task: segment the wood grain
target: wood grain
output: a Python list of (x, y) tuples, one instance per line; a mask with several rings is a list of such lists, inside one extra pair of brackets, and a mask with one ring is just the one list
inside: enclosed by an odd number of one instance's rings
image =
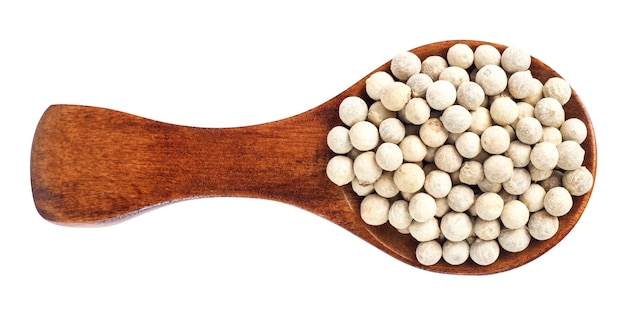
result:
[[(488, 266), (479, 266), (469, 261), (461, 266), (451, 266), (442, 261), (434, 266), (421, 266), (415, 258), (416, 241), (409, 236), (400, 234), (388, 224), (377, 227), (365, 225), (359, 215), (360, 198), (353, 194), (349, 186), (337, 187), (328, 180), (325, 173), (326, 162), (333, 156), (326, 144), (326, 135), (331, 128), (342, 123), (338, 117), (338, 106), (346, 96), (356, 95), (370, 101), (365, 92), (365, 80), (369, 74), (354, 85), (330, 100), (304, 113), (278, 121), (259, 125), (234, 128), (200, 128), (164, 123), (129, 114), (97, 107), (70, 105), (52, 105), (43, 114), (34, 135), (31, 157), (31, 179), (33, 196), (36, 208), (44, 219), (63, 225), (97, 225), (117, 223), (159, 206), (188, 199), (218, 196), (249, 197), (275, 200), (293, 205), (317, 214), (341, 226), (390, 255), (408, 264), (431, 271), (458, 274), (488, 274), (509, 270), (534, 260), (562, 240), (578, 221), (588, 202), (592, 191), (574, 199), (576, 205), (568, 214), (560, 218), (560, 229), (556, 236), (544, 242), (533, 241), (527, 250), (514, 254), (503, 251), (497, 262)], [(595, 135), (590, 118), (578, 95), (574, 92), (565, 107), (567, 117), (577, 117), (584, 121), (589, 131), (587, 139), (582, 145), (586, 152), (584, 164), (595, 177), (597, 157)], [(412, 49), (422, 60), (432, 55), (444, 56), (451, 45), (462, 42), (473, 48), (488, 42), (476, 41), (444, 41)], [(532, 74), (543, 82), (559, 74), (533, 57), (531, 68)], [(389, 62), (372, 71), (390, 70)], [(503, 52), (505, 46), (489, 43)]]

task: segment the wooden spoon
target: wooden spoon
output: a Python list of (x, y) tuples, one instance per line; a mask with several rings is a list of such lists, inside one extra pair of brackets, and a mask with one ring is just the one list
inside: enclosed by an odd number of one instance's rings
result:
[[(480, 275), (501, 272), (523, 265), (542, 255), (565, 237), (578, 221), (592, 192), (574, 198), (574, 206), (568, 214), (559, 218), (560, 226), (558, 233), (547, 241), (532, 241), (527, 249), (519, 253), (502, 252), (498, 260), (489, 266), (480, 266), (470, 260), (457, 267), (443, 262), (430, 266), (423, 266), (415, 258), (417, 242), (410, 236), (401, 234), (388, 224), (375, 227), (364, 224), (359, 215), (360, 198), (352, 192), (350, 186), (338, 187), (329, 181), (325, 172), (327, 162), (334, 154), (327, 148), (326, 135), (331, 128), (341, 124), (338, 114), (338, 106), (345, 97), (355, 95), (370, 101), (365, 91), (365, 80), (368, 75), (340, 94), (315, 108), (296, 116), (265, 124), (234, 128), (199, 128), (169, 124), (103, 108), (73, 105), (52, 105), (45, 111), (36, 129), (32, 146), (31, 163), (32, 192), (36, 208), (45, 219), (63, 225), (83, 225), (116, 223), (158, 206), (188, 199), (218, 196), (263, 198), (287, 203), (312, 212), (335, 223), (403, 262), (426, 270), (443, 273)], [(565, 106), (567, 117), (578, 117), (587, 125), (588, 137), (582, 145), (586, 152), (584, 165), (596, 176), (596, 145), (594, 131), (587, 112), (577, 94), (573, 92), (571, 99)], [(446, 56), (447, 48), (456, 43), (466, 43), (473, 49), (482, 44), (490, 44), (503, 51), (505, 46), (485, 42), (464, 40), (439, 42), (412, 49), (422, 60), (431, 55)], [(559, 74), (533, 57), (531, 68), (532, 74), (543, 82)], [(373, 71), (389, 71), (390, 61)]]

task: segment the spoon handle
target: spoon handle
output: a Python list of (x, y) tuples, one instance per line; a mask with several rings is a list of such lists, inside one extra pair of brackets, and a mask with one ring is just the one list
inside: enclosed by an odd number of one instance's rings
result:
[(31, 157), (31, 182), (36, 207), (43, 217), (54, 222), (70, 224), (107, 222), (123, 219), (149, 208), (180, 200), (214, 196), (233, 196), (271, 199), (295, 205), (325, 216), (325, 209), (315, 205), (340, 204), (344, 197), (339, 189), (330, 190), (332, 184), (325, 175), (325, 166), (331, 155), (326, 147), (326, 132), (337, 122), (336, 109), (326, 104), (302, 114), (271, 123), (235, 128), (200, 128), (169, 124), (103, 108), (72, 105), (54, 105), (49, 107), (42, 116), (34, 136)]

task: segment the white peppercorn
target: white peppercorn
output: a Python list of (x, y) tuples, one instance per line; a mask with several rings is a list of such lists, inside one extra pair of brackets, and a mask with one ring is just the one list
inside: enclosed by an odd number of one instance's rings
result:
[(423, 265), (428, 266), (432, 265), (436, 263), (441, 259), (442, 255), (442, 248), (440, 244), (434, 240), (423, 242), (419, 243), (416, 249), (416, 257), (419, 263)]
[(499, 97), (492, 102), (490, 106), (490, 114), (493, 121), (497, 124), (504, 126), (511, 124), (518, 119), (518, 109), (517, 105), (515, 101), (509, 97)]
[(366, 83), (365, 88), (368, 95), (372, 100), (376, 101), (380, 100), (380, 93), (383, 88), (389, 84), (395, 81), (393, 77), (388, 73), (384, 71), (379, 71), (374, 73), (366, 79)]
[(535, 108), (535, 117), (545, 126), (555, 127), (558, 128), (563, 123), (565, 119), (565, 115), (564, 110), (562, 106), (556, 99), (550, 98), (543, 98), (536, 103)]
[(533, 166), (541, 170), (551, 170), (555, 168), (557, 164), (559, 156), (557, 146), (552, 143), (548, 142), (540, 142), (535, 144), (531, 151), (530, 156), (530, 160)]
[(525, 204), (529, 210), (529, 212), (533, 213), (542, 210), (544, 206), (543, 202), (546, 192), (546, 191), (541, 185), (536, 183), (532, 183), (526, 191), (519, 196), (519, 200)]
[(404, 83), (399, 81), (394, 81), (383, 88), (380, 93), (380, 100), (385, 108), (391, 111), (399, 111), (404, 107), (411, 97), (411, 88)]
[(487, 96), (491, 96), (499, 94), (503, 92), (506, 88), (508, 81), (506, 73), (502, 68), (496, 65), (486, 65), (480, 68), (476, 74), (475, 82), (480, 85), (483, 90)]
[(542, 181), (548, 178), (549, 178), (553, 171), (552, 169), (547, 169), (543, 170), (538, 168), (534, 166), (532, 162), (527, 166), (531, 176), (531, 180), (534, 182)]
[(435, 217), (439, 218), (443, 217), (446, 213), (450, 211), (450, 208), (447, 202), (447, 198), (443, 197), (444, 198), (436, 198), (435, 200), (437, 208), (435, 215)]
[(531, 58), (529, 54), (523, 48), (516, 46), (508, 46), (503, 52), (501, 58), (501, 65), (504, 70), (509, 73), (513, 73), (529, 69), (531, 62)]
[(424, 186), (425, 191), (433, 197), (436, 198), (442, 198), (447, 196), (452, 187), (452, 181), (450, 175), (446, 172), (439, 170), (434, 170), (426, 174)]
[(543, 86), (542, 92), (545, 97), (554, 98), (562, 105), (566, 104), (569, 100), (571, 96), (572, 92), (570, 85), (563, 79), (558, 77), (554, 77), (547, 80)]
[(441, 170), (450, 173), (452, 173), (460, 169), (463, 162), (463, 158), (456, 150), (455, 146), (447, 144), (440, 147), (435, 151), (434, 162), (437, 167)]
[(517, 122), (521, 119), (527, 117), (533, 117), (534, 119), (534, 106), (526, 102), (522, 101), (517, 101), (519, 102), (516, 102), (518, 109), (518, 120), (510, 125), (515, 128), (517, 127)]
[(555, 187), (558, 187), (563, 186), (562, 183), (563, 172), (559, 170), (555, 169), (554, 169), (548, 177), (539, 183), (545, 191), (547, 191)]
[(355, 176), (351, 183), (352, 189), (358, 196), (362, 196), (363, 197), (368, 195), (374, 192), (374, 187), (372, 183), (360, 183), (359, 179)]
[[(478, 183), (478, 188), (483, 192), (490, 192), (495, 193), (500, 192), (502, 188), (502, 184), (500, 183), (493, 182), (489, 181), (486, 177), (483, 177), (483, 180)], [(484, 171), (484, 166), (483, 169)]]
[(382, 175), (373, 183), (374, 189), (377, 194), (385, 198), (392, 198), (396, 196), (399, 192), (399, 190), (395, 184), (393, 180), (393, 173), (391, 172), (383, 171)]
[(376, 161), (376, 156), (375, 152), (371, 151), (367, 151), (360, 154), (355, 158), (353, 164), (354, 174), (359, 181), (359, 183), (363, 185), (372, 184), (381, 176), (383, 171)]
[(420, 72), (421, 68), (421, 61), (418, 56), (411, 52), (406, 51), (398, 54), (392, 58), (391, 62), (390, 69), (393, 75), (397, 78), (402, 81), (406, 81), (409, 77), (415, 74)]
[(470, 246), (470, 257), (476, 264), (484, 266), (489, 265), (495, 262), (499, 256), (500, 252), (500, 247), (497, 241), (493, 240), (484, 240), (477, 238)]
[(398, 229), (408, 228), (412, 221), (413, 220), (408, 210), (408, 202), (404, 200), (396, 200), (391, 204), (388, 215), (388, 220), (390, 224), (394, 227)]
[(569, 192), (573, 196), (580, 196), (590, 191), (593, 186), (593, 176), (589, 170), (584, 166), (582, 166), (574, 170), (569, 170), (564, 172), (562, 180), (563, 185)]
[(376, 194), (370, 194), (364, 198), (361, 202), (360, 209), (360, 215), (364, 222), (370, 225), (374, 226), (378, 226), (383, 224), (388, 221), (388, 214), (390, 206), (389, 200)]
[(454, 45), (449, 48), (446, 56), (449, 66), (456, 66), (465, 69), (469, 68), (473, 64), (474, 60), (474, 53), (470, 47), (467, 44), (459, 43)]
[(522, 101), (534, 106), (538, 101), (544, 97), (543, 94), (543, 84), (539, 79), (535, 78), (533, 78), (532, 83), (532, 91), (529, 96), (526, 97), (522, 99)]
[(485, 174), (485, 178), (491, 182), (498, 183), (503, 183), (507, 181), (512, 177), (514, 168), (513, 163), (511, 159), (505, 156), (501, 155), (492, 155), (484, 161), (483, 165), (483, 169)]
[(461, 133), (466, 131), (470, 127), (472, 120), (472, 116), (470, 112), (464, 107), (460, 105), (451, 105), (444, 110), (440, 118), (443, 125), (450, 133)]
[(387, 142), (397, 144), (405, 137), (405, 125), (398, 118), (392, 117), (393, 118), (388, 118), (382, 121), (379, 126), (379, 131), (380, 137), (383, 142)]
[(360, 121), (355, 124), (350, 128), (349, 133), (350, 140), (354, 148), (355, 148), (361, 151), (368, 151), (374, 149), (379, 143), (379, 134), (378, 129), (375, 125), (368, 121)]
[(432, 83), (427, 89), (425, 98), (431, 108), (437, 110), (442, 111), (449, 106), (453, 105), (456, 100), (456, 88), (451, 82), (443, 80), (437, 80)]
[[(468, 209), (466, 213), (471, 216), (471, 217), (474, 222), (477, 217), (477, 215), (475, 211), (475, 204), (472, 204), (469, 209)], [(474, 201), (479, 195), (479, 194), (475, 194), (474, 197)], [(471, 236), (475, 236), (475, 234), (473, 232)]]
[(414, 193), (420, 190), (423, 186), (425, 179), (425, 175), (423, 170), (418, 164), (414, 163), (404, 163), (393, 173), (393, 180), (397, 187), (401, 192)]
[(431, 195), (421, 192), (419, 192), (413, 196), (409, 202), (409, 211), (413, 219), (418, 222), (424, 222), (434, 217), (436, 212), (436, 208), (437, 208), (435, 200)]
[(482, 135), (483, 131), (492, 125), (492, 121), (491, 116), (488, 109), (484, 107), (480, 107), (475, 110), (471, 112), (472, 116), (472, 121), (468, 130), (468, 131), (476, 133), (478, 135)]
[(433, 55), (426, 58), (422, 61), (421, 72), (430, 76), (433, 81), (438, 81), (440, 73), (448, 66), (446, 59), (440, 56)]
[(404, 160), (408, 162), (421, 162), (426, 155), (427, 151), (427, 147), (417, 135), (408, 135), (400, 142), (399, 146), (402, 152)]
[(562, 140), (566, 141), (571, 140), (576, 142), (580, 144), (586, 139), (587, 135), (587, 129), (585, 123), (581, 120), (577, 118), (569, 118), (563, 122), (560, 127), (560, 132), (562, 135)]
[(501, 247), (505, 250), (509, 252), (519, 252), (527, 248), (531, 240), (531, 236), (526, 226), (515, 229), (502, 229), (498, 237), (498, 241)]
[(471, 218), (466, 213), (456, 212), (449, 212), (442, 217), (440, 225), (441, 232), (447, 240), (456, 241), (460, 241), (464, 240), (470, 236), (473, 230), (473, 224)]
[(520, 195), (526, 191), (530, 187), (531, 181), (531, 177), (529, 171), (525, 168), (514, 168), (513, 173), (510, 179), (502, 183), (504, 190), (510, 194), (515, 195)]
[(494, 46), (486, 44), (482, 44), (477, 47), (474, 52), (474, 63), (477, 69), (479, 69), (488, 64), (495, 65), (500, 65), (501, 54)]
[[(456, 142), (458, 138), (462, 133), (451, 133), (450, 131), (448, 138), (446, 142), (446, 144), (455, 145)], [(440, 119), (441, 121), (441, 116)], [(443, 122), (442, 123), (443, 125)]]
[(458, 104), (470, 110), (475, 110), (482, 105), (485, 100), (485, 94), (483, 90), (480, 85), (473, 81), (467, 81), (459, 84), (457, 91), (457, 100)]
[(444, 242), (442, 249), (442, 256), (445, 261), (449, 264), (454, 265), (459, 265), (465, 262), (469, 257), (469, 244), (464, 240), (455, 242), (448, 240)]
[(487, 152), (483, 150), (482, 149), (478, 155), (471, 160), (477, 161), (481, 163), (484, 163), (491, 155)]
[(518, 120), (516, 126), (515, 131), (517, 139), (526, 144), (533, 145), (539, 141), (543, 135), (543, 128), (539, 120), (533, 117), (525, 117)]
[(417, 73), (410, 77), (405, 83), (410, 87), (412, 92), (412, 96), (415, 97), (424, 98), (426, 94), (427, 89), (429, 85), (433, 83), (433, 79), (428, 75), (424, 73)]
[(327, 145), (334, 153), (339, 154), (346, 154), (351, 151), (353, 147), (350, 141), (349, 135), (349, 131), (346, 127), (342, 126), (335, 126), (328, 132), (327, 137)]
[(512, 160), (514, 167), (519, 168), (524, 168), (529, 164), (530, 160), (530, 154), (532, 147), (529, 145), (524, 143), (519, 140), (515, 140), (510, 143), (509, 148), (505, 151), (504, 155)]
[(512, 200), (505, 203), (500, 218), (503, 225), (507, 228), (512, 229), (516, 229), (522, 227), (527, 224), (530, 214), (527, 206), (522, 202), (518, 200)]
[(400, 198), (408, 202), (416, 193), (417, 192), (408, 192), (400, 191), (400, 193), (399, 198)]
[(485, 220), (479, 217), (474, 220), (474, 232), (477, 237), (483, 240), (492, 240), (496, 239), (499, 235), (501, 230), (501, 225), (499, 220)]
[(515, 132), (514, 128), (510, 125), (506, 125), (502, 127), (507, 131), (507, 132), (509, 136), (509, 141), (511, 141), (515, 139), (516, 138), (515, 133)]
[(352, 159), (342, 155), (336, 155), (329, 160), (327, 164), (326, 172), (329, 179), (338, 186), (342, 186), (351, 182), (354, 178), (353, 163)]
[(487, 97), (488, 101), (486, 105), (485, 106), (489, 105), (490, 104), (494, 101), (499, 98), (504, 97), (512, 98), (512, 96), (509, 92), (509, 91), (505, 89), (505, 90), (500, 93), (493, 95)]
[(377, 164), (385, 171), (393, 171), (397, 169), (402, 164), (403, 160), (402, 151), (399, 146), (393, 143), (385, 142), (379, 146), (376, 152), (375, 156)]
[(464, 158), (470, 159), (476, 157), (482, 150), (481, 142), (480, 137), (476, 133), (470, 132), (465, 132), (460, 134), (454, 144), (457, 151), (460, 155)]
[(397, 229), (398, 232), (402, 234), (406, 235), (410, 234), (408, 227), (405, 228)]
[(484, 150), (489, 153), (496, 155), (504, 153), (509, 147), (511, 138), (508, 132), (504, 127), (497, 125), (493, 125), (484, 130), (480, 137), (481, 137), (481, 145)]
[(368, 107), (364, 100), (359, 97), (355, 96), (349, 96), (342, 101), (339, 106), (339, 116), (342, 122), (348, 126), (351, 126), (358, 122), (365, 121), (367, 117)]
[(519, 71), (514, 73), (509, 77), (508, 84), (508, 91), (514, 98), (518, 99), (522, 99), (527, 97), (531, 95), (533, 91), (534, 85), (532, 74), (528, 69), (524, 71)]
[(470, 77), (466, 70), (460, 67), (454, 66), (449, 66), (440, 73), (439, 80), (444, 80), (452, 83), (457, 90), (461, 83), (466, 82), (470, 82)]
[(419, 131), (419, 135), (421, 139), (424, 144), (430, 147), (435, 148), (439, 147), (445, 143), (448, 137), (449, 132), (445, 129), (442, 123), (439, 118), (429, 118), (425, 123), (421, 125)]
[(399, 113), (400, 117), (406, 121), (407, 123), (411, 123), (415, 125), (420, 125), (426, 122), (430, 117), (431, 109), (425, 99), (416, 97), (409, 100), (403, 109)]
[(459, 171), (459, 178), (460, 182), (465, 184), (472, 185), (477, 185), (482, 181), (484, 177), (484, 173), (482, 163), (475, 161), (464, 161)]
[[(434, 158), (435, 153), (437, 149), (437, 147), (433, 147), (427, 146), (427, 152), (425, 158), (424, 156), (424, 160), (425, 162), (434, 162)], [(434, 163), (433, 163), (433, 167), (434, 165)]]
[(382, 122), (384, 120), (388, 118), (394, 118), (398, 115), (395, 111), (391, 111), (384, 107), (381, 101), (376, 101), (369, 108), (367, 116), (367, 120), (372, 123), (376, 126), (379, 126)]
[(437, 218), (432, 217), (422, 222), (414, 221), (409, 225), (409, 231), (412, 237), (418, 241), (423, 242), (438, 239), (441, 233), (441, 232)]
[(567, 214), (571, 209), (573, 205), (573, 200), (571, 194), (563, 187), (554, 187), (547, 191), (544, 200), (544, 208), (550, 215), (557, 216), (561, 216)]
[(585, 151), (578, 142), (567, 140), (557, 145), (558, 155), (557, 167), (566, 170), (573, 170), (579, 168), (582, 164), (584, 159)]
[(549, 142), (555, 145), (561, 144), (562, 140), (562, 135), (558, 128), (554, 127), (544, 126), (542, 129), (542, 135), (539, 141), (540, 142)]
[(511, 201), (519, 199), (518, 198), (518, 196), (510, 194), (504, 190), (500, 190), (502, 191), (497, 192), (502, 198), (505, 204)]
[(501, 196), (496, 193), (492, 192), (485, 192), (478, 195), (474, 204), (474, 209), (478, 217), (484, 220), (488, 221), (495, 220), (499, 218), (502, 212), (504, 206), (504, 202)]
[(528, 224), (529, 233), (533, 238), (541, 241), (546, 240), (552, 237), (557, 233), (559, 226), (559, 222), (558, 217), (551, 215), (544, 210), (531, 214)]
[(457, 212), (464, 212), (468, 210), (474, 203), (474, 193), (471, 187), (467, 185), (463, 184), (459, 184), (453, 186), (447, 196), (447, 201), (450, 208), (451, 209)]

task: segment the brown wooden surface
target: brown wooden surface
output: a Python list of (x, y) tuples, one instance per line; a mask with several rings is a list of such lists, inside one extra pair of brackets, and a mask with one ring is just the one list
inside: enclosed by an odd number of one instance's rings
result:
[[(509, 270), (537, 258), (558, 243), (574, 226), (584, 211), (591, 193), (575, 198), (575, 206), (568, 214), (560, 218), (560, 229), (556, 236), (546, 241), (533, 241), (526, 251), (515, 254), (504, 252), (494, 264), (483, 267), (469, 261), (459, 266), (451, 266), (442, 261), (434, 266), (421, 266), (415, 258), (416, 241), (409, 236), (400, 234), (388, 224), (378, 227), (368, 226), (361, 221), (358, 211), (360, 198), (351, 192), (350, 186), (337, 187), (328, 180), (325, 173), (326, 162), (333, 155), (326, 145), (326, 134), (333, 126), (341, 124), (337, 113), (339, 104), (346, 96), (357, 95), (369, 101), (364, 88), (367, 75), (353, 86), (318, 107), (296, 116), (266, 124), (236, 128), (197, 128), (163, 123), (124, 113), (101, 108), (72, 105), (54, 105), (48, 108), (40, 120), (33, 139), (31, 159), (31, 179), (33, 196), (37, 210), (47, 220), (64, 225), (94, 225), (115, 223), (158, 206), (187, 199), (216, 196), (236, 196), (269, 199), (288, 203), (319, 215), (341, 226), (394, 257), (413, 266), (436, 272), (460, 274), (488, 274)], [(597, 158), (595, 137), (589, 116), (576, 92), (565, 106), (567, 117), (577, 117), (586, 122), (589, 133), (582, 147), (587, 151), (584, 163), (595, 176)], [(431, 55), (445, 56), (448, 48), (456, 42), (465, 42), (473, 48), (486, 42), (472, 41), (445, 41), (412, 49), (422, 60)], [(531, 68), (533, 75), (543, 81), (559, 74), (533, 57)], [(388, 62), (372, 72), (390, 69)], [(502, 51), (506, 47), (491, 43)]]

